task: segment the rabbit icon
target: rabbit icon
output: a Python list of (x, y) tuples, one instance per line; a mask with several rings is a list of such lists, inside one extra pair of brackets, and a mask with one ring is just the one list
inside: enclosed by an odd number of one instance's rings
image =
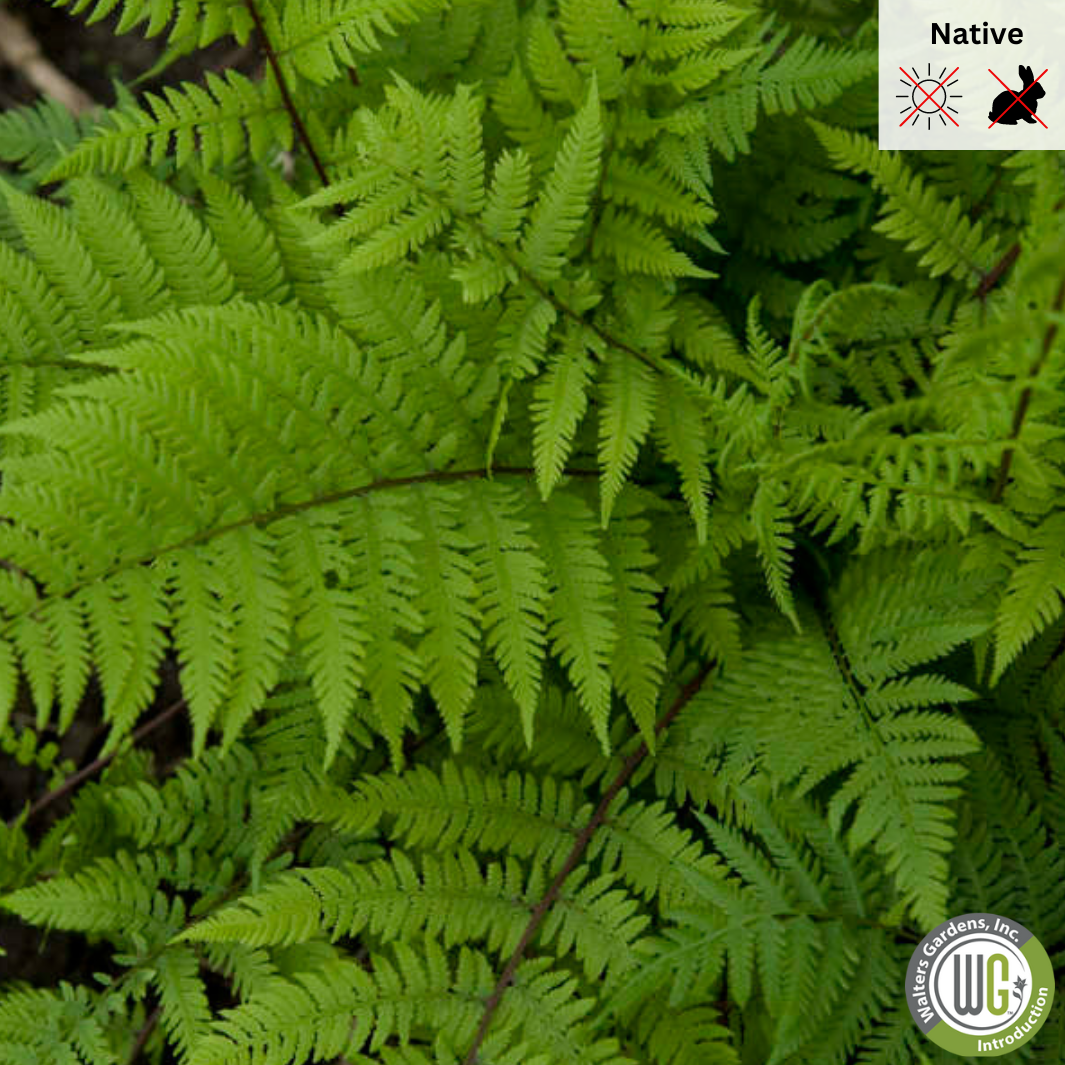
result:
[(1035, 79), (1031, 67), (1022, 65), (1017, 68), (1022, 81), (1022, 90), (1016, 94), (1008, 89), (995, 97), (991, 111), (987, 114), (993, 124), (1014, 125), (1021, 119), (1030, 124), (1035, 124), (1036, 120), (1034, 113), (1037, 109), (1037, 101), (1046, 95), (1044, 88)]

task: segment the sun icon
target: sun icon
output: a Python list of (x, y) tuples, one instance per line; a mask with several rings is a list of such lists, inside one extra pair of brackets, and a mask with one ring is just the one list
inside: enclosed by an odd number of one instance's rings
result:
[(910, 68), (916, 77), (912, 78), (903, 70), (907, 77), (898, 79), (910, 90), (906, 93), (897, 94), (897, 98), (909, 100), (909, 104), (903, 107), (901, 113), (907, 116), (904, 123), (912, 116), (911, 126), (915, 125), (923, 115), (926, 119), (926, 128), (930, 129), (933, 118), (937, 116), (942, 125), (947, 125), (947, 119), (957, 127), (958, 123), (948, 115), (943, 117), (948, 110), (957, 116), (959, 112), (946, 101), (952, 98), (961, 98), (961, 94), (946, 91), (958, 82), (958, 77), (946, 82), (947, 68), (944, 66), (938, 77), (932, 76), (929, 62), (926, 77), (921, 77), (914, 66)]

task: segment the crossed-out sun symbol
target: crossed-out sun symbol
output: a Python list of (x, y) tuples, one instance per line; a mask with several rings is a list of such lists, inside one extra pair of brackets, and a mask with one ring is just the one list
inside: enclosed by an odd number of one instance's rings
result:
[(927, 76), (922, 78), (915, 68), (911, 66), (916, 79), (902, 78), (898, 79), (910, 90), (905, 94), (897, 94), (898, 98), (907, 98), (911, 102), (901, 110), (903, 114), (913, 113), (913, 120), (909, 125), (914, 126), (923, 114), (926, 118), (927, 128), (930, 129), (932, 116), (938, 117), (942, 125), (947, 125), (942, 107), (958, 115), (958, 111), (947, 103), (948, 98), (961, 98), (961, 94), (948, 94), (946, 90), (960, 79), (956, 78), (945, 84), (941, 84), (948, 70), (945, 66), (937, 78), (932, 76), (929, 62)]

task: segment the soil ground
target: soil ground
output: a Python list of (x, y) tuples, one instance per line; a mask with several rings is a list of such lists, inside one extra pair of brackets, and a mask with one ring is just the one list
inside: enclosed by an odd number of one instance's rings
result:
[[(5, 9), (28, 26), (43, 54), (58, 69), (101, 104), (114, 103), (113, 83), (116, 79), (128, 85), (151, 69), (165, 50), (163, 38), (146, 39), (135, 31), (116, 37), (114, 30), (118, 17), (117, 12), (92, 25), (86, 24), (84, 16), (71, 16), (65, 10), (53, 8), (43, 0), (0, 0)], [(199, 79), (206, 70), (219, 70), (235, 65), (249, 72), (251, 49), (239, 48), (231, 39), (178, 60), (160, 75), (142, 83), (141, 88), (158, 89), (161, 85)], [(16, 71), (0, 64), (0, 108), (7, 108), (34, 101), (37, 91)]]

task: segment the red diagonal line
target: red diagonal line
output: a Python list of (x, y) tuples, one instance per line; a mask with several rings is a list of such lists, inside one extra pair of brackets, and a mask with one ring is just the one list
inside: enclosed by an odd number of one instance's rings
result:
[[(951, 116), (946, 114), (945, 110), (933, 99), (930, 93), (922, 89), (918, 83), (913, 81), (906, 70), (900, 66), (900, 69), (905, 75), (924, 95), (926, 100), (932, 100), (930, 101), (958, 127), (958, 124)], [(900, 126), (906, 123), (920, 107), (924, 101), (923, 99), (912, 112), (908, 114), (900, 124)], [(956, 67), (954, 71), (947, 75), (932, 91), (932, 94), (960, 68)]]
[[(930, 93), (922, 89), (918, 83), (913, 80), (905, 69), (900, 66), (899, 68), (910, 81), (924, 94), (925, 98), (929, 100), (949, 119), (958, 127), (958, 123), (932, 98)], [(923, 99), (904, 119), (900, 124), (900, 126), (906, 123), (912, 117), (915, 112), (919, 110), (924, 101)], [(959, 67), (956, 67), (953, 71), (944, 78), (931, 92), (933, 93), (958, 71)]]
[(1012, 107), (1015, 103), (1020, 102), (1038, 122), (1046, 128), (1048, 128), (1035, 112), (1025, 104), (1021, 98), (1047, 71), (1046, 69), (1018, 95), (989, 69), (989, 73), (991, 73), (1010, 94), (1014, 96), (1014, 100), (991, 124), (988, 128), (990, 128), (1004, 117), (1004, 116)]
[(989, 129), (1001, 119), (1012, 107), (1015, 103), (1020, 102), (1045, 129), (1049, 129), (1036, 113), (1024, 103), (1020, 98), (1035, 84), (1036, 84), (1047, 71), (1048, 67), (1029, 85), (1023, 89), (1021, 94), (1017, 95), (992, 71), (988, 68), (990, 73), (997, 79), (1010, 94), (1014, 96), (1014, 101), (990, 124)]
[[(989, 71), (1010, 94), (1014, 96), (1014, 103), (1019, 102), (1038, 120), (1038, 116), (1022, 102), (1021, 98), (1032, 86), (1037, 83), (1046, 72), (1048, 68), (1046, 69), (1031, 83), (1023, 89), (1020, 95), (1013, 92), (989, 67)], [(1003, 116), (1013, 106), (1012, 102), (1003, 112)], [(996, 122), (1000, 119), (995, 119)]]

